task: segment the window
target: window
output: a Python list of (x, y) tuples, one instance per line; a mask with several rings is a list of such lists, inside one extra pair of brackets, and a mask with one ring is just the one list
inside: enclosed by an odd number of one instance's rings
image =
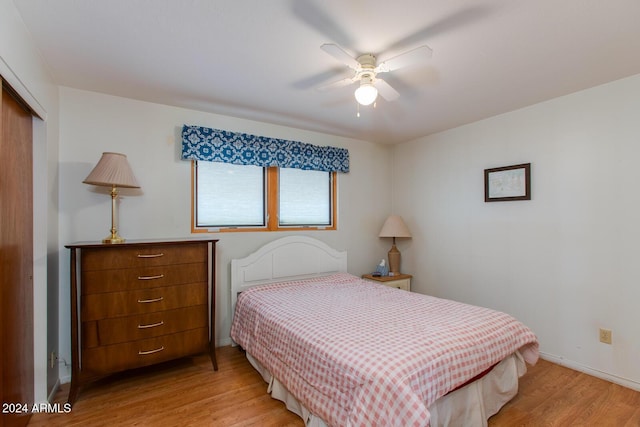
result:
[(331, 176), (330, 172), (304, 170), (289, 168), (279, 168), (279, 226), (290, 226), (319, 225), (326, 226), (331, 225)]
[(195, 215), (197, 227), (230, 227), (245, 226), (262, 227), (266, 224), (265, 201), (265, 175), (264, 168), (256, 166), (208, 162), (198, 162), (196, 166), (197, 171), (196, 190), (196, 202)]
[(193, 232), (226, 231), (271, 231), (297, 229), (336, 229), (336, 190), (337, 184), (336, 173), (285, 168), (238, 165), (214, 162), (193, 161)]

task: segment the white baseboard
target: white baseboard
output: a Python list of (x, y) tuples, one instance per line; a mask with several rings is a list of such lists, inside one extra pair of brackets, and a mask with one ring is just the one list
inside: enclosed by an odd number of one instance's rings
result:
[(233, 343), (230, 337), (225, 337), (227, 338), (224, 338), (217, 340), (217, 347), (227, 346), (231, 346)]
[(594, 369), (571, 360), (558, 356), (542, 352), (540, 352), (540, 358), (559, 365), (605, 380), (640, 392), (640, 383), (632, 380)]
[(55, 395), (57, 392), (61, 384), (59, 378), (54, 385), (52, 389), (52, 390), (48, 396), (48, 402), (53, 402), (54, 400)]

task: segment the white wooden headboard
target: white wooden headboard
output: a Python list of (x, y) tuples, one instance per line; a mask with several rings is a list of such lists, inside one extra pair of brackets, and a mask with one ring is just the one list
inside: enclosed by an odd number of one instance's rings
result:
[(288, 236), (268, 243), (247, 257), (231, 260), (231, 314), (235, 312), (237, 297), (240, 293), (256, 285), (309, 278), (347, 271), (347, 251), (337, 251), (323, 242), (307, 236)]

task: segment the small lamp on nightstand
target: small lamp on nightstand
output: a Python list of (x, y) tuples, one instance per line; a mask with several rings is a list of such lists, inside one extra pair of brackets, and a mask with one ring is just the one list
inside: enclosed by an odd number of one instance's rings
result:
[(410, 238), (412, 237), (405, 223), (399, 215), (390, 215), (385, 222), (379, 234), (379, 237), (392, 237), (393, 239), (392, 247), (388, 253), (389, 265), (390, 274), (396, 275), (400, 273), (400, 263), (401, 257), (400, 252), (397, 248), (395, 242), (396, 237), (405, 238)]

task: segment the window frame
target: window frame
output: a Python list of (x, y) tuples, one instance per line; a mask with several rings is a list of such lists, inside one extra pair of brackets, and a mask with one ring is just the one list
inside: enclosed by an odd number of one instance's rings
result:
[(337, 200), (337, 171), (330, 172), (330, 211), (331, 224), (322, 226), (310, 226), (292, 225), (280, 226), (278, 217), (279, 213), (279, 176), (277, 166), (265, 167), (266, 225), (261, 227), (249, 226), (236, 226), (202, 227), (196, 225), (196, 199), (197, 183), (196, 164), (197, 160), (191, 160), (191, 233), (198, 233), (241, 232), (262, 232), (285, 231), (300, 231), (315, 230), (326, 231), (337, 230), (337, 213), (338, 209)]

